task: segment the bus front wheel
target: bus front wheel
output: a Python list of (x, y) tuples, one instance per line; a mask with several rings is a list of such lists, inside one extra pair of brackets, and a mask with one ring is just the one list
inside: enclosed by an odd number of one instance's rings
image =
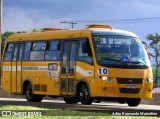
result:
[(93, 101), (93, 100), (89, 95), (89, 90), (87, 85), (85, 84), (83, 84), (80, 88), (79, 96), (80, 100), (81, 103), (87, 105), (91, 105)]
[(135, 107), (139, 105), (141, 101), (141, 98), (131, 98), (127, 100), (127, 104), (131, 107)]
[(33, 92), (32, 87), (30, 83), (29, 82), (26, 86), (25, 91), (25, 95), (28, 102), (41, 102), (43, 98), (43, 95), (41, 95), (33, 94)]

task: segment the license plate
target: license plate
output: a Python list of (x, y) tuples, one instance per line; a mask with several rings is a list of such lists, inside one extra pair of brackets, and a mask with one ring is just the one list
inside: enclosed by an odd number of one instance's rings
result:
[(133, 89), (137, 88), (136, 87), (135, 85), (126, 85), (126, 88)]

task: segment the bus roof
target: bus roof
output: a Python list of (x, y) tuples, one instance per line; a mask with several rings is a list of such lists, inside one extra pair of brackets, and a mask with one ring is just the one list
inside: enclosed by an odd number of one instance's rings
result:
[(113, 27), (107, 25), (106, 27), (103, 25), (96, 25), (94, 24), (85, 29), (76, 30), (70, 29), (53, 28), (48, 28), (42, 29), (44, 30), (39, 32), (25, 33), (19, 33), (15, 34), (10, 37), (9, 36), (8, 42), (17, 41), (26, 41), (43, 40), (58, 39), (75, 38), (88, 37), (92, 34), (97, 35), (120, 35), (127, 36), (138, 37), (138, 36), (131, 32), (126, 31), (122, 30), (118, 30), (113, 28)]
[(125, 36), (138, 37), (138, 36), (131, 32), (122, 30), (115, 30), (117, 29), (111, 30), (107, 30), (103, 29), (99, 30), (95, 29), (96, 30), (92, 30), (92, 34), (97, 35), (114, 35)]

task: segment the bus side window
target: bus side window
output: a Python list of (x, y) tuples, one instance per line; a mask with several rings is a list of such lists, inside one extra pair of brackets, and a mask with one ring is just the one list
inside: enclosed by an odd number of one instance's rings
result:
[(19, 55), (18, 60), (21, 61), (23, 60), (23, 56), (24, 48), (24, 44), (20, 44), (19, 53)]
[(31, 47), (31, 42), (27, 42), (25, 48), (24, 56), (24, 60), (27, 60), (25, 61), (29, 60), (30, 53)]
[(12, 59), (13, 48), (13, 44), (11, 43), (9, 44), (7, 44), (7, 46), (4, 57), (4, 61), (11, 61)]
[(43, 61), (44, 59), (45, 52), (46, 48), (46, 42), (42, 41), (38, 41), (40, 42), (34, 42), (32, 46), (32, 49), (30, 53), (30, 60), (33, 61)]
[(19, 56), (18, 52), (19, 48), (19, 44), (14, 44), (14, 48), (13, 61), (17, 61), (18, 59), (18, 54)]
[(32, 46), (32, 50), (35, 51), (42, 51), (46, 50), (46, 42), (42, 41), (40, 42), (34, 42)]
[(45, 60), (49, 61), (49, 60), (53, 61), (51, 60), (59, 60), (60, 56), (59, 58), (60, 52), (60, 45), (61, 45), (60, 41), (51, 41), (47, 43), (47, 49), (45, 55)]
[(85, 39), (81, 40), (80, 40), (79, 44), (79, 48), (78, 59), (79, 61), (83, 61), (90, 64), (93, 64), (93, 60), (91, 50), (89, 43), (89, 41)]

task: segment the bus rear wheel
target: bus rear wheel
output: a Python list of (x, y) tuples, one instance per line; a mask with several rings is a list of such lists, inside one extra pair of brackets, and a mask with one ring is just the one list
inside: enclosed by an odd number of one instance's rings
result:
[(43, 98), (43, 95), (41, 95), (33, 94), (33, 92), (32, 87), (30, 83), (28, 83), (25, 89), (25, 95), (28, 102), (41, 102)]
[(93, 101), (93, 100), (89, 95), (89, 90), (87, 85), (85, 84), (84, 84), (80, 87), (79, 98), (81, 103), (87, 105), (91, 105)]
[(75, 104), (79, 102), (78, 99), (74, 98), (64, 98), (64, 101), (68, 104)]
[(127, 100), (127, 104), (131, 107), (135, 107), (139, 105), (141, 101), (141, 98), (131, 98)]

